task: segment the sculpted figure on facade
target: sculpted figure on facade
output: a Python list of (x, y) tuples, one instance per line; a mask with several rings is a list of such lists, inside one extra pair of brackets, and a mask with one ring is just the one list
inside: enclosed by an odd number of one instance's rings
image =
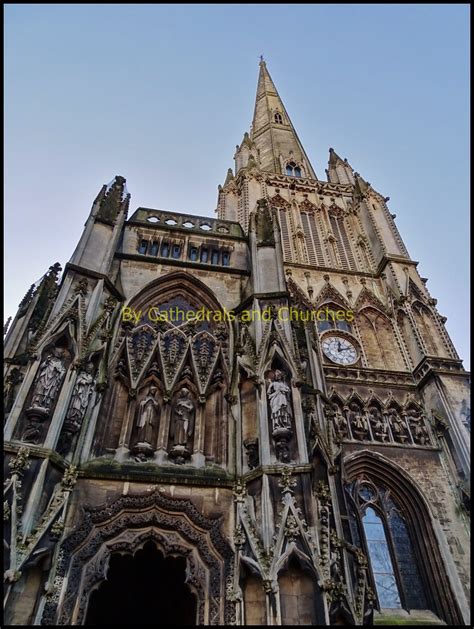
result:
[(64, 375), (66, 370), (63, 363), (64, 357), (64, 350), (60, 348), (54, 348), (52, 352), (48, 354), (44, 361), (40, 365), (33, 392), (31, 407), (43, 409), (49, 411), (56, 398)]
[(84, 370), (80, 372), (77, 378), (71, 398), (69, 407), (60, 436), (57, 449), (60, 453), (65, 454), (69, 451), (74, 437), (79, 431), (83, 421), (89, 402), (92, 393), (94, 365), (90, 361), (86, 366)]
[(349, 419), (353, 435), (356, 439), (361, 440), (368, 438), (368, 426), (366, 418), (365, 418), (361, 409), (356, 403), (352, 403), (349, 408)]
[(388, 429), (385, 421), (380, 410), (377, 406), (374, 405), (369, 408), (368, 412), (368, 416), (372, 431), (372, 434), (375, 440), (385, 442), (388, 434)]
[(273, 431), (280, 429), (287, 429), (291, 430), (291, 416), (290, 387), (284, 381), (282, 372), (278, 368), (275, 372), (274, 379), (267, 388), (267, 395), (269, 400), (271, 413), (272, 427)]
[(347, 438), (348, 434), (348, 425), (347, 420), (340, 408), (337, 404), (333, 404), (333, 413), (334, 411), (333, 419), (336, 436), (340, 439)]
[(193, 435), (194, 429), (195, 404), (188, 389), (184, 387), (180, 392), (173, 409), (170, 430), (170, 436), (172, 444), (168, 455), (178, 464), (182, 464), (191, 456), (191, 452), (187, 448), (188, 439)]
[(407, 420), (410, 427), (413, 440), (416, 444), (422, 445), (426, 445), (429, 441), (429, 436), (428, 431), (424, 423), (422, 415), (416, 410), (410, 409), (407, 414)]
[(154, 429), (159, 420), (159, 405), (156, 399), (157, 387), (151, 386), (147, 395), (139, 404), (137, 426), (138, 430), (137, 435), (137, 442), (152, 445)]
[(408, 431), (405, 423), (398, 413), (394, 408), (389, 409), (388, 420), (391, 427), (392, 432), (394, 440), (400, 443), (405, 443), (408, 438)]

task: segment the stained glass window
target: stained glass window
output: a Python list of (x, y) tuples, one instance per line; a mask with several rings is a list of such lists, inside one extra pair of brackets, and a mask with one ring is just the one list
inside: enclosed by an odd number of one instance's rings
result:
[(401, 608), (401, 603), (396, 580), (389, 549), (382, 520), (373, 508), (368, 506), (362, 519), (375, 583), (378, 597), (381, 608)]

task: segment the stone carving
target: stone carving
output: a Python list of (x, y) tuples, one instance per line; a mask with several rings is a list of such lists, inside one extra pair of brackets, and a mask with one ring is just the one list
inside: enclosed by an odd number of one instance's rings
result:
[(69, 407), (58, 443), (57, 450), (62, 454), (66, 454), (69, 452), (74, 436), (79, 432), (88, 406), (92, 391), (94, 366), (90, 361), (84, 370), (80, 372), (77, 378), (71, 398)]
[(390, 424), (393, 436), (396, 442), (405, 443), (408, 438), (408, 431), (405, 423), (394, 408), (390, 408), (388, 412), (388, 420)]
[(183, 388), (180, 393), (173, 409), (170, 436), (173, 442), (172, 448), (169, 453), (170, 457), (175, 459), (175, 463), (184, 463), (185, 460), (190, 457), (190, 452), (186, 447), (188, 438), (192, 436), (194, 429), (194, 421), (195, 405), (187, 388)]
[(267, 394), (270, 404), (272, 425), (273, 431), (282, 428), (291, 430), (291, 413), (290, 392), (290, 388), (284, 381), (282, 372), (277, 369), (273, 380), (268, 387)]
[(28, 419), (26, 427), (22, 435), (22, 440), (31, 443), (38, 444), (42, 437), (44, 421), (49, 417), (53, 405), (56, 400), (58, 393), (66, 371), (64, 364), (65, 349), (55, 347), (46, 357), (40, 365), (36, 378), (33, 390), (31, 405), (26, 411), (26, 415)]
[(13, 368), (9, 373), (5, 380), (4, 395), (4, 409), (7, 414), (10, 411), (14, 401), (16, 393), (16, 389), (17, 385), (21, 383), (23, 379), (23, 375), (19, 369)]
[(138, 410), (137, 430), (137, 438), (136, 443), (133, 449), (136, 455), (136, 460), (140, 462), (146, 460), (153, 452), (153, 440), (155, 428), (159, 420), (159, 405), (156, 399), (157, 387), (150, 386), (148, 393), (144, 399), (140, 402)]
[(248, 466), (251, 470), (259, 466), (259, 456), (258, 439), (248, 439), (243, 442), (243, 444), (247, 452), (247, 460)]
[(380, 441), (385, 442), (388, 434), (388, 429), (385, 421), (380, 410), (377, 405), (371, 405), (368, 410), (368, 418), (371, 426), (372, 432), (374, 439)]
[(470, 432), (470, 408), (467, 403), (466, 399), (463, 399), (461, 403), (461, 409), (460, 414), (462, 418), (462, 423), (465, 425), (469, 432)]
[(45, 360), (41, 363), (35, 384), (31, 404), (31, 408), (38, 408), (48, 412), (50, 411), (52, 405), (56, 398), (64, 375), (66, 370), (63, 363), (64, 355), (65, 351), (60, 348), (54, 348), (52, 352), (48, 354)]
[(333, 404), (333, 419), (336, 436), (340, 439), (347, 438), (348, 434), (348, 425), (347, 420), (343, 413), (337, 404)]
[(282, 435), (278, 435), (280, 436), (275, 437), (275, 447), (276, 457), (279, 462), (284, 463), (291, 463), (291, 455), (290, 451), (289, 438)]
[(423, 445), (429, 444), (429, 436), (428, 431), (425, 425), (422, 416), (417, 410), (411, 409), (407, 412), (407, 416), (406, 418), (410, 427), (413, 439), (416, 444)]
[(354, 403), (351, 403), (349, 409), (349, 419), (352, 431), (354, 437), (359, 440), (363, 440), (367, 438), (368, 434), (368, 426), (367, 421), (358, 405)]

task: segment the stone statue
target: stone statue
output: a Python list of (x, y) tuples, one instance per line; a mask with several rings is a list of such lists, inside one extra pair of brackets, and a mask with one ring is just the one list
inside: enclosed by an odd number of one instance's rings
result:
[(79, 373), (74, 388), (69, 406), (60, 436), (57, 447), (58, 452), (65, 455), (70, 451), (73, 439), (75, 435), (80, 429), (92, 392), (94, 365), (90, 361), (86, 366), (84, 370)]
[(138, 428), (137, 441), (141, 443), (146, 443), (152, 446), (153, 434), (154, 428), (156, 424), (156, 419), (159, 409), (159, 405), (156, 399), (157, 387), (151, 386), (147, 395), (139, 404), (137, 427)]
[(388, 419), (391, 426), (393, 436), (395, 440), (401, 443), (405, 443), (408, 437), (408, 432), (405, 424), (403, 420), (399, 416), (395, 409), (390, 409), (389, 412)]
[(88, 363), (83, 371), (80, 372), (77, 378), (67, 414), (67, 418), (76, 422), (81, 422), (83, 418), (88, 405), (92, 390), (94, 366), (93, 363)]
[(191, 398), (189, 390), (187, 388), (183, 388), (180, 393), (175, 405), (173, 412), (173, 417), (170, 434), (173, 441), (174, 446), (186, 446), (188, 438), (193, 434), (193, 419), (195, 407), (194, 403)]
[(259, 466), (259, 456), (258, 439), (248, 439), (243, 442), (243, 444), (246, 450), (247, 456), (247, 461), (249, 469), (253, 469)]
[(267, 394), (270, 404), (272, 424), (273, 431), (282, 428), (291, 430), (291, 415), (290, 392), (290, 388), (283, 380), (283, 375), (281, 371), (276, 369), (274, 379), (270, 384), (267, 390)]
[(333, 404), (333, 409), (334, 413), (333, 418), (334, 426), (337, 437), (340, 439), (347, 437), (348, 432), (347, 421), (344, 415), (337, 404)]
[(357, 404), (351, 404), (350, 409), (349, 416), (352, 430), (352, 434), (356, 437), (354, 438), (361, 440), (365, 438), (368, 432), (368, 426), (367, 421), (363, 415), (360, 408)]
[(384, 420), (379, 408), (374, 405), (369, 408), (368, 412), (368, 416), (372, 429), (372, 433), (375, 439), (384, 442), (387, 436), (387, 426)]
[(60, 348), (54, 348), (53, 350), (40, 365), (34, 388), (31, 405), (32, 408), (40, 408), (49, 411), (57, 395), (64, 375), (66, 370), (63, 363), (64, 350)]
[(424, 445), (429, 441), (429, 437), (427, 429), (420, 414), (415, 410), (410, 410), (407, 415), (407, 419), (412, 433), (413, 441), (420, 445)]

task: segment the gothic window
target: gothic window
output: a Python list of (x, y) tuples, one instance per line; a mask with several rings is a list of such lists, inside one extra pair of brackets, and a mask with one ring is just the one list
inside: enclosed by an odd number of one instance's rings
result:
[(288, 223), (288, 217), (285, 209), (280, 209), (279, 213), (281, 232), (282, 244), (284, 256), (285, 261), (291, 261), (292, 257), (290, 234), (290, 231)]
[(207, 248), (201, 248), (200, 261), (203, 262), (208, 262), (208, 257), (209, 253)]
[(191, 246), (189, 249), (189, 259), (192, 261), (197, 261), (198, 259), (198, 251), (197, 247)]
[(169, 257), (170, 250), (170, 246), (169, 243), (165, 242), (163, 242), (161, 248), (161, 256), (164, 257)]
[(223, 251), (222, 256), (222, 265), (225, 266), (229, 266), (230, 262), (230, 253), (226, 251)]
[(310, 263), (316, 265), (325, 266), (324, 255), (319, 232), (315, 217), (313, 213), (302, 212), (301, 215), (304, 234)]
[(405, 364), (399, 349), (390, 320), (380, 312), (370, 307), (364, 309), (358, 313), (357, 320), (362, 342), (369, 366), (373, 368), (402, 370), (405, 369)]
[(143, 238), (140, 242), (139, 248), (138, 251), (139, 253), (145, 255), (147, 251), (148, 243), (148, 241), (144, 239)]
[(175, 244), (172, 248), (172, 257), (176, 259), (177, 259), (180, 257), (181, 253), (181, 247), (179, 244)]
[(290, 176), (298, 177), (302, 177), (302, 172), (300, 167), (298, 166), (293, 162), (289, 162), (286, 167), (286, 174)]
[(363, 478), (354, 482), (349, 490), (358, 514), (359, 526), (353, 521), (351, 528), (356, 534), (356, 539), (361, 543), (369, 559), (371, 574), (380, 609), (402, 608), (407, 609), (426, 609), (428, 605), (424, 586), (418, 564), (418, 558), (409, 530), (409, 525), (405, 515), (393, 498), (390, 491)]
[(150, 255), (155, 256), (158, 254), (158, 248), (159, 246), (157, 241), (153, 241), (150, 248)]
[(382, 519), (373, 508), (368, 507), (362, 519), (371, 565), (380, 607), (385, 608), (400, 608), (401, 606), (396, 579), (391, 559)]
[(422, 337), (425, 344), (427, 353), (434, 356), (446, 356), (448, 355), (432, 315), (428, 308), (419, 302), (415, 302), (412, 306), (412, 311), (413, 311), (418, 330)]
[(283, 120), (282, 116), (278, 111), (276, 114), (275, 112), (274, 119), (275, 123), (279, 124), (283, 124)]
[(352, 327), (347, 321), (338, 319), (342, 319), (341, 312), (345, 312), (345, 308), (331, 304), (331, 305), (324, 304), (317, 309), (322, 312), (318, 316), (320, 320), (317, 321), (318, 330), (320, 334), (327, 330), (339, 330), (352, 333)]
[(214, 250), (216, 249), (212, 250), (211, 259), (211, 263), (214, 264), (219, 264), (219, 250)]
[(349, 270), (355, 270), (355, 263), (346, 228), (343, 216), (337, 216), (333, 213), (330, 213), (329, 217), (332, 231), (337, 243), (337, 247), (342, 268)]

